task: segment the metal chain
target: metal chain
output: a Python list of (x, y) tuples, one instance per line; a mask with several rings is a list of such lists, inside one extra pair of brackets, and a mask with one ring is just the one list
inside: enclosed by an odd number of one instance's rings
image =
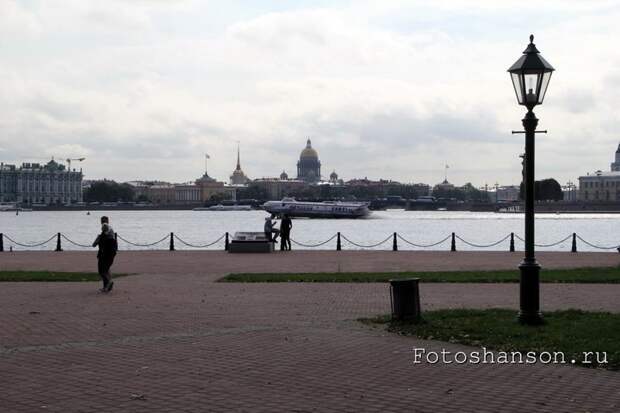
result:
[(464, 243), (473, 247), (480, 248), (486, 248), (495, 246), (503, 242), (509, 238), (511, 234), (509, 234), (500, 240), (494, 243), (486, 245), (472, 243), (463, 239), (460, 236), (456, 235), (454, 236)]
[(375, 244), (369, 245), (364, 245), (358, 244), (348, 239), (346, 236), (342, 235), (341, 236), (342, 238), (353, 245), (362, 248), (373, 248), (378, 246), (388, 241), (392, 238), (392, 235), (390, 235), (384, 240)]
[(317, 244), (306, 244), (290, 239), (291, 242), (296, 245), (304, 247), (311, 248), (318, 247), (326, 244), (334, 239), (337, 235), (338, 234), (334, 234), (332, 237), (325, 241)]
[(189, 247), (196, 248), (205, 248), (213, 245), (217, 243), (222, 240), (225, 236), (227, 234), (224, 234), (216, 240), (210, 243), (202, 245), (197, 245), (189, 243), (183, 240), (175, 234), (174, 233), (174, 238), (176, 239), (183, 244)]
[(14, 240), (7, 235), (5, 233), (4, 236), (6, 238), (11, 242), (19, 246), (26, 247), (36, 247), (44, 245), (48, 243), (58, 236), (56, 234), (47, 240), (43, 242), (32, 244), (26, 244), (20, 243)]
[(426, 245), (420, 244), (416, 244), (412, 242), (411, 242), (404, 238), (399, 234), (396, 236), (404, 242), (412, 246), (422, 248), (426, 248), (436, 246), (443, 243), (452, 237), (449, 235), (445, 238), (438, 242)]
[[(571, 234), (559, 241), (553, 243), (547, 244), (533, 244), (537, 247), (550, 247), (558, 245), (564, 242), (572, 237), (572, 234)], [(525, 242), (525, 240), (519, 236), (520, 235), (515, 234), (515, 238), (519, 239), (520, 241)]]
[(125, 239), (119, 235), (117, 232), (117, 237), (123, 241), (131, 245), (141, 247), (148, 247), (153, 246), (162, 242), (169, 238), (169, 235), (167, 235), (158, 241), (148, 244), (144, 244), (134, 243)]
[(92, 248), (92, 245), (88, 245), (80, 244), (76, 242), (73, 241), (67, 237), (63, 234), (60, 236), (68, 242), (76, 246), (86, 248)]
[(609, 247), (599, 246), (592, 244), (589, 242), (585, 240), (578, 235), (577, 234), (577, 238), (581, 241), (590, 246), (594, 248), (599, 249), (607, 250), (616, 249), (620, 248), (620, 245), (613, 246)]

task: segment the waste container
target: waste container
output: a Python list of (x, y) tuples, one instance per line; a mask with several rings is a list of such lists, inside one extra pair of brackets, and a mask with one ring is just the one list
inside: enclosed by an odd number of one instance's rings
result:
[(409, 278), (405, 279), (394, 279), (390, 280), (390, 292), (392, 316), (392, 320), (407, 320), (417, 322), (421, 320), (421, 311), (419, 295), (419, 278)]

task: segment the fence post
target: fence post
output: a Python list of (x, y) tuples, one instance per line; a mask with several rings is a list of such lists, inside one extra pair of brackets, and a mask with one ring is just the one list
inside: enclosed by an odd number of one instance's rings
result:
[(512, 233), (511, 231), (510, 240), (510, 247), (509, 252), (515, 252), (514, 235), (513, 231)]
[(174, 234), (172, 231), (170, 234), (169, 249), (169, 251), (175, 251), (174, 242)]
[(452, 232), (451, 241), (451, 252), (456, 252), (456, 239), (455, 234), (456, 233)]
[(227, 231), (225, 234), (225, 241), (224, 250), (227, 251), (229, 250), (229, 234)]
[(393, 237), (393, 251), (398, 251), (397, 238), (397, 234), (398, 233), (394, 232)]
[(337, 232), (337, 240), (336, 249), (337, 251), (341, 251), (341, 236), (340, 232)]
[(3, 238), (3, 233), (0, 233), (0, 252), (3, 252), (4, 251)]
[(577, 253), (577, 246), (576, 233), (573, 233), (572, 238), (572, 243), (571, 252), (573, 253)]
[(57, 234), (57, 240), (56, 247), (55, 251), (57, 252), (61, 252), (62, 251), (61, 244), (61, 234), (59, 231)]

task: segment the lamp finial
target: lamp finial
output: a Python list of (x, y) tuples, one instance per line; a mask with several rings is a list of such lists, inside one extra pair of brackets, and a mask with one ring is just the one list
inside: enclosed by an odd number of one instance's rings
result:
[(532, 33), (529, 38), (530, 38), (530, 43), (533, 43), (534, 37), (534, 36)]

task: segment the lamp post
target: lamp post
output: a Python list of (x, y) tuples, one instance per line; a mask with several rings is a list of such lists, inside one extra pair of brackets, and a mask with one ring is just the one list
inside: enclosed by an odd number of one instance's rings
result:
[(535, 137), (538, 120), (533, 111), (534, 106), (542, 103), (554, 68), (542, 57), (533, 42), (534, 36), (530, 34), (530, 42), (520, 58), (508, 69), (519, 104), (527, 107), (527, 112), (522, 121), (524, 132), (512, 132), (516, 133), (525, 133), (524, 175), (525, 199), (525, 257), (519, 266), (520, 272), (520, 310), (518, 316), (519, 323), (534, 325), (543, 323), (540, 311), (540, 297), (539, 290), (540, 266), (536, 261), (534, 248), (535, 240), (534, 194), (535, 182)]

